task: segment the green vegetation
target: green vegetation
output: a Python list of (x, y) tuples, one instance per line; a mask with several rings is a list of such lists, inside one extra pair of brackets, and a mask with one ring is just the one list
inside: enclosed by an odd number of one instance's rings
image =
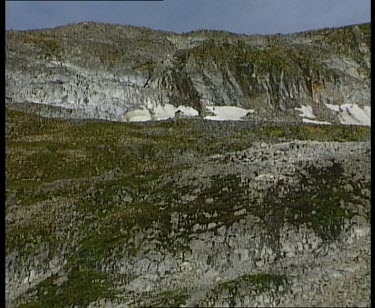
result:
[(227, 72), (229, 71), (240, 85), (243, 92), (249, 97), (256, 97), (264, 91), (263, 78), (269, 78), (273, 81), (270, 84), (272, 88), (271, 94), (273, 101), (278, 101), (280, 90), (279, 88), (282, 83), (290, 83), (305, 82), (309, 91), (312, 91), (312, 83), (316, 88), (323, 82), (322, 76), (328, 79), (337, 76), (334, 70), (328, 68), (320, 59), (321, 55), (304, 46), (295, 46), (292, 48), (288, 45), (284, 45), (278, 40), (273, 37), (269, 37), (269, 41), (265, 48), (261, 49), (248, 45), (242, 42), (235, 44), (231, 44), (227, 43), (219, 44), (211, 40), (189, 51), (196, 61), (203, 66), (213, 62), (221, 69), (225, 82), (230, 84), (231, 82)]
[(361, 31), (363, 34), (365, 38), (365, 41), (371, 53), (371, 24), (369, 23), (367, 24), (362, 24), (358, 26)]
[(305, 125), (303, 126), (273, 126), (263, 127), (259, 129), (260, 134), (261, 134), (275, 140), (314, 140), (324, 142), (334, 141), (337, 142), (359, 141), (370, 140), (371, 136), (371, 128), (360, 126), (338, 126), (334, 125), (330, 126), (315, 126)]
[[(153, 220), (164, 225), (169, 219), (170, 211), (160, 212), (154, 208), (151, 201), (144, 200), (127, 207), (116, 207), (122, 187), (129, 189), (132, 195), (153, 194), (173, 199), (170, 191), (165, 187), (156, 192), (152, 190), (160, 176), (175, 172), (189, 166), (187, 162), (182, 161), (176, 165), (176, 157), (188, 152), (194, 157), (225, 153), (229, 151), (243, 150), (256, 141), (316, 140), (321, 141), (348, 141), (370, 139), (370, 127), (320, 126), (286, 126), (264, 127), (234, 131), (225, 137), (201, 131), (192, 121), (160, 122), (144, 126), (140, 124), (96, 123), (75, 124), (65, 121), (39, 118), (19, 112), (7, 111), (7, 125), (12, 127), (7, 140), (7, 190), (16, 195), (24, 207), (54, 197), (67, 195), (82, 201), (79, 210), (83, 215), (90, 213), (97, 215), (106, 210), (106, 215), (113, 215), (110, 221), (114, 229), (120, 227), (124, 218), (133, 217), (134, 224), (129, 225), (133, 226), (145, 221), (145, 227), (149, 224), (147, 212)], [(220, 189), (225, 185), (238, 190), (238, 179), (217, 179), (209, 191), (203, 193), (197, 200), (197, 206), (204, 204), (204, 200), (208, 195), (219, 193)], [(43, 184), (71, 178), (71, 183), (57, 187), (51, 190), (35, 189)], [(8, 252), (24, 245), (18, 245), (19, 232), (9, 232)], [(115, 169), (120, 170), (120, 175), (105, 181), (92, 179)], [(37, 237), (39, 231), (43, 239), (47, 234), (38, 227), (33, 229), (32, 223), (28, 228), (35, 230), (30, 233)], [(90, 186), (96, 193), (88, 198), (85, 193)], [(221, 202), (215, 203), (218, 208), (225, 205), (225, 194)], [(189, 213), (189, 208), (180, 209)], [(9, 224), (9, 231), (14, 227)], [(24, 241), (30, 238), (25, 235)]]
[(368, 67), (363, 57), (361, 49), (361, 42), (364, 42), (371, 53), (371, 24), (364, 24), (358, 26), (359, 32), (357, 29), (350, 26), (336, 29), (333, 31), (323, 31), (324, 36), (323, 43), (329, 44), (330, 48), (341, 56), (349, 57), (353, 59), (360, 64), (362, 71), (370, 77), (371, 71), (370, 73), (371, 67)]
[[(356, 37), (356, 30), (352, 27), (342, 27), (330, 32), (325, 32), (325, 42), (329, 43), (332, 48), (336, 49), (339, 53), (351, 56), (355, 56), (359, 53), (358, 44), (359, 37)], [(365, 40), (366, 44), (370, 43), (371, 35), (371, 24), (363, 24), (358, 27), (361, 33), (365, 36)], [(369, 48), (371, 48), (370, 45), (372, 44), (368, 44)]]
[[(301, 181), (298, 187), (293, 188), (281, 198), (275, 198), (282, 184), (279, 184), (269, 190), (261, 206), (258, 217), (264, 220), (265, 224), (270, 226), (270, 231), (277, 240), (281, 229), (285, 222), (298, 226), (305, 224), (314, 230), (316, 234), (324, 240), (333, 240), (338, 238), (342, 230), (345, 220), (350, 218), (356, 213), (351, 210), (346, 209), (342, 207), (341, 203), (355, 202), (355, 196), (344, 189), (344, 184), (341, 180), (343, 171), (342, 166), (338, 163), (332, 160), (332, 166), (324, 168), (311, 167), (304, 167), (308, 175), (300, 174)], [(278, 243), (275, 243), (275, 249), (278, 250)]]
[(56, 37), (50, 36), (44, 34), (38, 31), (34, 32), (32, 32), (24, 33), (23, 38), (22, 36), (23, 41), (27, 44), (32, 44), (42, 49), (44, 53), (44, 57), (47, 59), (54, 59), (61, 60), (64, 55), (64, 49), (62, 45)]
[(219, 45), (212, 40), (211, 40), (191, 50), (190, 54), (200, 63), (210, 60), (222, 66), (229, 66), (229, 68), (239, 74), (247, 72), (249, 72), (252, 68), (261, 73), (266, 73), (276, 71), (290, 73), (296, 73), (297, 66), (292, 61), (294, 60), (285, 56), (286, 49), (283, 49), (282, 46), (275, 46), (261, 50), (242, 43), (238, 44), (231, 44), (225, 43)]
[(118, 63), (124, 60), (125, 56), (125, 51), (119, 48), (110, 48), (109, 46), (106, 48), (104, 48), (100, 51), (102, 51), (99, 56), (101, 63), (107, 66), (114, 66)]
[(180, 305), (184, 305), (185, 304), (188, 297), (188, 295), (181, 291), (163, 291), (163, 292), (156, 294), (153, 293), (147, 298), (148, 306), (153, 307), (180, 307)]
[(46, 242), (50, 244), (51, 248), (56, 247), (57, 243), (54, 234), (55, 231), (54, 224), (45, 221), (37, 220), (31, 224), (22, 226), (11, 226), (7, 229), (6, 246), (7, 251), (12, 251), (17, 249), (19, 253), (24, 254), (28, 254), (30, 255), (34, 253), (42, 242)]
[(291, 48), (278, 43), (273, 43), (270, 37), (270, 44), (264, 49), (259, 49), (243, 43), (233, 44), (223, 43), (225, 44), (218, 44), (211, 40), (191, 50), (190, 54), (200, 63), (210, 60), (222, 66), (227, 66), (240, 77), (242, 75), (252, 74), (253, 71), (259, 75), (273, 73), (279, 75), (283, 72), (285, 76), (294, 77), (300, 75), (304, 75), (304, 71), (309, 70), (313, 71), (318, 69), (322, 72), (327, 69), (307, 48), (298, 46)]
[[(66, 268), (73, 268), (68, 281), (59, 287), (55, 286), (51, 277), (36, 287), (38, 294), (26, 307), (52, 307), (52, 299), (66, 306), (73, 304), (84, 305), (100, 297), (108, 298), (113, 295), (110, 284), (91, 282), (98, 275), (103, 275), (95, 267), (111, 254), (123, 248), (129, 256), (137, 254), (140, 248), (133, 239), (135, 234), (152, 228), (160, 232), (153, 235), (159, 244), (155, 249), (166, 249), (178, 253), (187, 249), (184, 245), (196, 223), (204, 225), (209, 222), (229, 225), (243, 216), (233, 216), (233, 207), (246, 201), (246, 197), (240, 187), (240, 178), (233, 176), (212, 178), (211, 186), (196, 194), (197, 198), (185, 205), (178, 201), (181, 195), (173, 182), (160, 185), (162, 179), (189, 167), (191, 163), (184, 155), (189, 155), (193, 159), (205, 156), (243, 150), (260, 141), (275, 142), (291, 140), (343, 141), (366, 140), (370, 139), (371, 129), (366, 127), (322, 126), (304, 126), (242, 127), (231, 130), (216, 124), (218, 129), (210, 130), (199, 121), (189, 120), (170, 121), (142, 124), (90, 122), (76, 122), (40, 118), (34, 115), (8, 110), (6, 115), (7, 119), (6, 161), (7, 165), (7, 213), (18, 213), (19, 218), (7, 221), (7, 254), (17, 251), (22, 255), (34, 256), (42, 243), (50, 247), (51, 256), (56, 253), (65, 230), (74, 233), (78, 240)], [(349, 201), (349, 197), (341, 187), (337, 179), (340, 175), (340, 166), (335, 165), (318, 176), (318, 171), (307, 169), (313, 179), (312, 190), (289, 194), (277, 204), (270, 191), (270, 200), (265, 200), (263, 208), (247, 208), (248, 212), (267, 220), (274, 214), (282, 219), (281, 223), (272, 225), (275, 231), (285, 221), (298, 225), (308, 223), (323, 239), (331, 239), (338, 235), (344, 219), (353, 215), (338, 207), (341, 200)], [(158, 303), (162, 306), (168, 303), (183, 303), (184, 295), (165, 293)], [(172, 225), (171, 216), (174, 212), (185, 216), (180, 221), (181, 233), (171, 236)], [(273, 277), (248, 278), (247, 283), (267, 286)], [(63, 219), (64, 215), (76, 217), (71, 226)], [(58, 198), (66, 198), (63, 207), (57, 211)], [(216, 201), (208, 207), (205, 200), (213, 196)], [(214, 214), (218, 215), (208, 220), (203, 213)]]
[[(340, 207), (340, 200), (349, 201), (352, 195), (345, 192), (339, 180), (342, 175), (343, 170), (340, 164), (333, 161), (332, 166), (324, 169), (313, 167), (307, 168), (308, 173), (312, 178), (312, 191), (306, 191), (303, 190), (298, 193), (293, 193), (286, 198), (289, 202), (286, 214), (286, 220), (294, 224), (310, 223), (314, 231), (324, 240), (336, 239), (339, 236), (345, 220), (351, 218), (351, 213), (341, 208)], [(309, 180), (307, 177), (302, 175), (301, 185), (306, 185)]]
[(81, 307), (86, 306), (91, 302), (101, 298), (112, 299), (116, 299), (116, 292), (111, 290), (111, 279), (106, 275), (100, 272), (81, 270), (73, 270), (68, 276), (66, 280), (59, 286), (56, 280), (61, 277), (55, 275), (47, 279), (32, 289), (30, 293), (36, 292), (36, 299), (19, 305), (20, 308), (24, 308), (67, 307), (73, 305), (77, 305)]

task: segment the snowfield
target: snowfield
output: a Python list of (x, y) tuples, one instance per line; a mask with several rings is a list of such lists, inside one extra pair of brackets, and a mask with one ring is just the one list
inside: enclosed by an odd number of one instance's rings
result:
[[(128, 112), (123, 115), (123, 120), (129, 122), (139, 122), (157, 120), (164, 120), (174, 118), (178, 112), (181, 116), (190, 117), (195, 117), (199, 115), (198, 111), (191, 107), (181, 105), (176, 107), (171, 104), (164, 104), (166, 105), (148, 103), (146, 107)], [(371, 107), (369, 106), (360, 107), (356, 104), (343, 104), (341, 105), (325, 104), (327, 108), (337, 113), (341, 124), (348, 125), (356, 125), (371, 126)], [(231, 106), (206, 106), (207, 110), (214, 114), (203, 118), (207, 120), (224, 121), (239, 121), (244, 120), (244, 117), (255, 112), (254, 110)], [(301, 112), (302, 122), (306, 123), (328, 125), (333, 124), (331, 122), (312, 120), (316, 118), (316, 117), (311, 106), (303, 106), (294, 108)]]
[(299, 115), (301, 117), (313, 119), (316, 118), (314, 114), (313, 113), (312, 107), (310, 106), (303, 106), (303, 105), (299, 108), (294, 108), (294, 109), (299, 111), (303, 113)]
[(198, 111), (191, 107), (185, 106), (180, 106), (176, 107), (170, 104), (160, 105), (161, 104), (155, 105), (151, 103), (147, 103), (147, 108), (139, 109), (125, 113), (123, 117), (125, 121), (132, 122), (139, 122), (155, 120), (164, 120), (174, 118), (178, 111), (182, 116), (191, 117), (197, 116), (199, 115)]
[(149, 109), (148, 111), (144, 106), (143, 109), (136, 110), (128, 112), (124, 115), (124, 120), (130, 122), (140, 122), (153, 120), (152, 119)]
[(326, 103), (327, 108), (334, 111), (338, 114), (341, 124), (352, 125), (358, 125), (371, 126), (371, 106), (364, 106), (363, 109), (356, 104), (350, 104), (334, 105)]
[(243, 117), (250, 113), (254, 113), (254, 110), (248, 109), (244, 109), (239, 107), (229, 106), (207, 106), (206, 108), (211, 112), (215, 114), (214, 116), (207, 116), (203, 119), (221, 121), (225, 121), (229, 120), (236, 121), (243, 120)]
[(301, 120), (305, 123), (317, 124), (326, 125), (332, 125), (332, 123), (324, 121), (319, 121), (307, 119), (306, 120), (305, 118)]

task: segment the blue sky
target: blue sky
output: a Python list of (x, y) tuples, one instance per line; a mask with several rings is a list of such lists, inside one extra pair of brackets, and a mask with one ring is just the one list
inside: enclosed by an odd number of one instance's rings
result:
[(237, 33), (256, 34), (288, 33), (327, 27), (333, 27), (370, 22), (370, 6), (371, 0), (166, 0), (162, 1), (6, 1), (6, 29), (21, 30), (48, 28), (83, 21), (91, 21), (120, 24), (128, 24), (181, 33), (199, 29), (211, 29), (224, 30)]

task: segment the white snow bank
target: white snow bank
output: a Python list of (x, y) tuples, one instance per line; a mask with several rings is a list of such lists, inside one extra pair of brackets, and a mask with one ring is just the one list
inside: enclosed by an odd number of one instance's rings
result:
[(177, 108), (170, 104), (165, 104), (164, 106), (160, 105), (155, 106), (152, 111), (153, 111), (153, 119), (156, 120), (163, 120), (167, 119), (172, 118), (176, 115), (175, 114)]
[(184, 106), (180, 105), (182, 106), (178, 106), (177, 111), (181, 111), (182, 115), (187, 116), (192, 116), (192, 117), (200, 115), (199, 114), (199, 112), (193, 108), (192, 107)]
[(159, 104), (155, 105), (148, 101), (147, 107), (141, 107), (144, 109), (140, 109), (128, 112), (123, 116), (125, 121), (132, 122), (137, 122), (155, 120), (164, 120), (174, 118), (177, 111), (180, 111), (181, 115), (189, 117), (198, 116), (198, 111), (191, 107), (185, 106), (179, 105), (181, 106), (176, 107), (170, 104), (163, 105)]
[(189, 117), (196, 116), (198, 116), (198, 111), (191, 107), (181, 105), (177, 107), (174, 106), (170, 104), (165, 104), (164, 106), (160, 105), (155, 106), (152, 110), (153, 114), (153, 119), (156, 120), (163, 120), (175, 117), (176, 112), (181, 112), (181, 115)]
[(319, 121), (307, 119), (306, 120), (305, 118), (301, 120), (305, 123), (319, 124), (326, 125), (331, 125), (332, 123), (324, 121)]
[(299, 108), (296, 107), (295, 110), (297, 110), (303, 113), (298, 116), (303, 117), (304, 117), (312, 119), (316, 118), (315, 117), (314, 113), (313, 115), (313, 110), (311, 106), (303, 106), (303, 105)]
[(325, 104), (328, 108), (338, 113), (339, 119), (342, 124), (351, 125), (358, 125), (371, 126), (371, 106), (364, 106), (362, 110), (357, 104), (343, 104), (339, 106), (330, 104)]
[(152, 119), (151, 116), (150, 111), (143, 107), (143, 109), (136, 110), (128, 112), (123, 116), (125, 121), (134, 122), (140, 122), (149, 121)]
[(255, 110), (248, 109), (244, 109), (239, 107), (231, 106), (206, 106), (207, 109), (215, 114), (214, 116), (206, 116), (205, 119), (212, 120), (222, 121), (231, 120), (240, 120), (244, 117), (249, 113), (253, 113), (254, 111)]
[(334, 105), (326, 103), (325, 105), (330, 109), (334, 111), (339, 112), (340, 110), (340, 106), (338, 105)]

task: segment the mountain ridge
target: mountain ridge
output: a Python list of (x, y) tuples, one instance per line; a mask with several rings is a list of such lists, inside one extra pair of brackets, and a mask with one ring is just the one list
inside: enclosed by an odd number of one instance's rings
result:
[[(124, 121), (124, 114), (129, 111), (145, 112), (144, 119), (152, 120), (156, 109), (167, 104), (175, 107), (182, 106), (194, 108), (203, 118), (207, 115), (207, 106), (232, 106), (255, 111), (254, 117), (274, 120), (282, 117), (289, 121), (301, 122), (301, 117), (295, 108), (311, 106), (316, 114), (316, 121), (327, 121), (333, 124), (342, 123), (340, 114), (333, 111), (326, 104), (342, 105), (353, 104), (362, 108), (370, 105), (371, 29), (369, 24), (365, 24), (282, 35), (242, 35), (221, 31), (201, 30), (180, 34), (130, 26), (90, 23), (80, 23), (46, 30), (7, 32), (7, 95), (15, 102), (25, 101), (83, 111), (81, 117)], [(174, 116), (165, 111), (162, 118)]]
[(162, 32), (171, 34), (182, 35), (192, 34), (196, 32), (221, 32), (234, 35), (251, 36), (262, 36), (285, 35), (289, 35), (302, 34), (310, 32), (315, 32), (325, 30), (329, 30), (349, 27), (360, 26), (364, 26), (371, 25), (371, 22), (356, 23), (340, 26), (332, 26), (296, 31), (285, 33), (281, 33), (277, 32), (269, 34), (251, 33), (246, 33), (227, 31), (228, 30), (200, 28), (193, 30), (187, 31), (183, 31), (179, 32), (154, 28), (145, 26), (138, 26), (130, 24), (107, 23), (103, 22), (89, 21), (82, 21), (74, 23), (69, 23), (64, 25), (60, 25), (53, 27), (42, 28), (28, 29), (9, 29), (5, 32), (24, 32), (39, 31), (54, 30), (69, 27), (80, 25), (97, 24), (110, 26), (123, 27), (142, 29), (148, 31)]

